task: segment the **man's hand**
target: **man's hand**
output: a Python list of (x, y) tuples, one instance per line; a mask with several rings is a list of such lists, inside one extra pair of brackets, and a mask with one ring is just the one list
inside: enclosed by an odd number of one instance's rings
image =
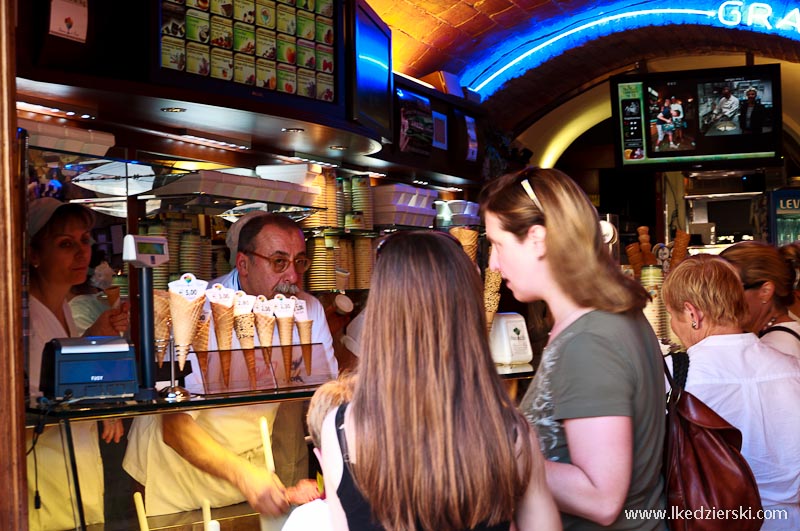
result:
[(276, 475), (262, 468), (250, 465), (239, 478), (238, 487), (253, 509), (262, 514), (274, 517), (284, 514), (289, 511), (289, 504), (285, 487)]

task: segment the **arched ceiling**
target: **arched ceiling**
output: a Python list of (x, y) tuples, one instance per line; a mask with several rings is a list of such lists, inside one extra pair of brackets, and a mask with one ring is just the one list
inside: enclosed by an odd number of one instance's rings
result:
[[(745, 64), (746, 53), (754, 54), (759, 62), (784, 61), (783, 70), (800, 68), (800, 44), (795, 40), (775, 34), (743, 29), (684, 23), (680, 25), (648, 26), (613, 32), (559, 54), (506, 83), (482, 103), (496, 126), (517, 136), (522, 134), (551, 111), (606, 80), (608, 76), (664, 59), (738, 54), (738, 64)], [(472, 58), (485, 57), (521, 32), (530, 32), (537, 24), (544, 25), (555, 19), (579, 22), (605, 6), (605, 2), (522, 0), (367, 0), (392, 30), (394, 71), (421, 78), (438, 70), (458, 74), (467, 68)], [(614, 6), (650, 7), (657, 2), (616, 2)], [(709, 67), (698, 62), (697, 67)], [(769, 18), (774, 26), (777, 19)]]

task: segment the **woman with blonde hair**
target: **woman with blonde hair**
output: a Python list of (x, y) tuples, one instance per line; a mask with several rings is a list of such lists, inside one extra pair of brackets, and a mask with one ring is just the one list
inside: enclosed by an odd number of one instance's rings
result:
[(543, 460), (529, 426), (505, 392), (493, 362), (486, 339), (481, 276), (455, 239), (444, 233), (419, 231), (394, 233), (379, 244), (366, 312), (361, 354), (352, 402), (330, 413), (322, 424), (322, 460), (326, 494), (336, 530), (368, 531), (373, 529), (445, 531), (464, 530), (508, 530), (513, 521), (518, 529), (561, 530), (558, 512), (544, 481)]
[(784, 353), (800, 358), (800, 324), (789, 315), (789, 310), (795, 299), (794, 291), (795, 271), (791, 264), (778, 248), (763, 242), (747, 241), (738, 243), (724, 250), (720, 255), (737, 269), (743, 286), (748, 315), (742, 322), (743, 329), (756, 334), (766, 343)]
[(742, 432), (741, 451), (751, 468), (759, 488), (764, 510), (781, 510), (773, 520), (766, 519), (762, 530), (800, 529), (800, 409), (795, 405), (800, 404), (800, 361), (776, 350), (758, 339), (755, 334), (743, 331), (740, 323), (748, 318), (744, 290), (736, 268), (721, 257), (701, 254), (685, 259), (667, 276), (662, 287), (662, 296), (671, 318), (671, 327), (688, 351), (689, 367), (684, 388)]
[(566, 174), (554, 169), (529, 168), (500, 177), (486, 186), (481, 195), (481, 208), (485, 218), (487, 236), (493, 245), (490, 267), (500, 272), (517, 299), (522, 302), (545, 300), (555, 321), (535, 379), (519, 406), (538, 431), (540, 445), (547, 459), (546, 476), (567, 528), (660, 530), (667, 529), (663, 520), (643, 518), (646, 511), (665, 508), (661, 467), (664, 432), (664, 379), (659, 342), (642, 312), (649, 296), (635, 280), (625, 276), (613, 261), (602, 238), (597, 212), (583, 191)]

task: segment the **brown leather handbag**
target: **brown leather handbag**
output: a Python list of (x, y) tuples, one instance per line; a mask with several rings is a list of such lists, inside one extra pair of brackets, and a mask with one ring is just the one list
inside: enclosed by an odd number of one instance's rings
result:
[(740, 431), (683, 388), (688, 370), (688, 354), (676, 352), (673, 356), (674, 382), (665, 360), (665, 371), (671, 388), (667, 398), (667, 425), (664, 458), (668, 507), (668, 523), (671, 531), (714, 531), (734, 528), (738, 531), (755, 531), (761, 528), (764, 519), (759, 519), (762, 506), (757, 484), (749, 465), (741, 453), (742, 436)]

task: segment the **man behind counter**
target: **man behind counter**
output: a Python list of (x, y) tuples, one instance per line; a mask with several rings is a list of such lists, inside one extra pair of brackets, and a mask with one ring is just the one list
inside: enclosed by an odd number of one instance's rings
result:
[[(205, 497), (214, 508), (247, 501), (259, 513), (275, 516), (288, 511), (290, 502), (309, 501), (297, 499), (301, 490), (286, 489), (280, 479), (265, 468), (259, 418), (265, 415), (271, 427), (276, 417), (278, 404), (260, 404), (248, 406), (194, 410), (189, 412), (138, 417), (131, 430), (128, 448), (123, 465), (126, 471), (145, 488), (145, 506), (149, 516), (199, 509)], [(270, 298), (279, 293), (294, 295), (306, 301), (309, 318), (313, 319), (312, 342), (322, 343), (331, 374), (336, 377), (338, 365), (333, 353), (332, 338), (319, 300), (302, 290), (302, 276), (309, 266), (303, 234), (297, 224), (287, 217), (260, 212), (246, 215), (231, 227), (227, 242), (235, 256), (235, 269), (226, 275), (209, 283), (209, 287), (216, 283), (254, 295), (262, 294)], [(280, 406), (281, 410), (273, 436), (276, 468), (280, 474), (282, 464), (288, 462), (290, 466), (300, 461), (297, 455), (308, 453), (302, 434), (296, 433), (303, 422), (301, 403), (289, 402)], [(203, 388), (198, 376), (188, 375), (185, 386), (191, 391), (198, 385)], [(216, 349), (215, 334), (211, 331), (209, 349)], [(271, 342), (278, 345), (277, 328)], [(233, 337), (233, 349), (240, 347)], [(295, 329), (294, 342), (300, 343)]]

